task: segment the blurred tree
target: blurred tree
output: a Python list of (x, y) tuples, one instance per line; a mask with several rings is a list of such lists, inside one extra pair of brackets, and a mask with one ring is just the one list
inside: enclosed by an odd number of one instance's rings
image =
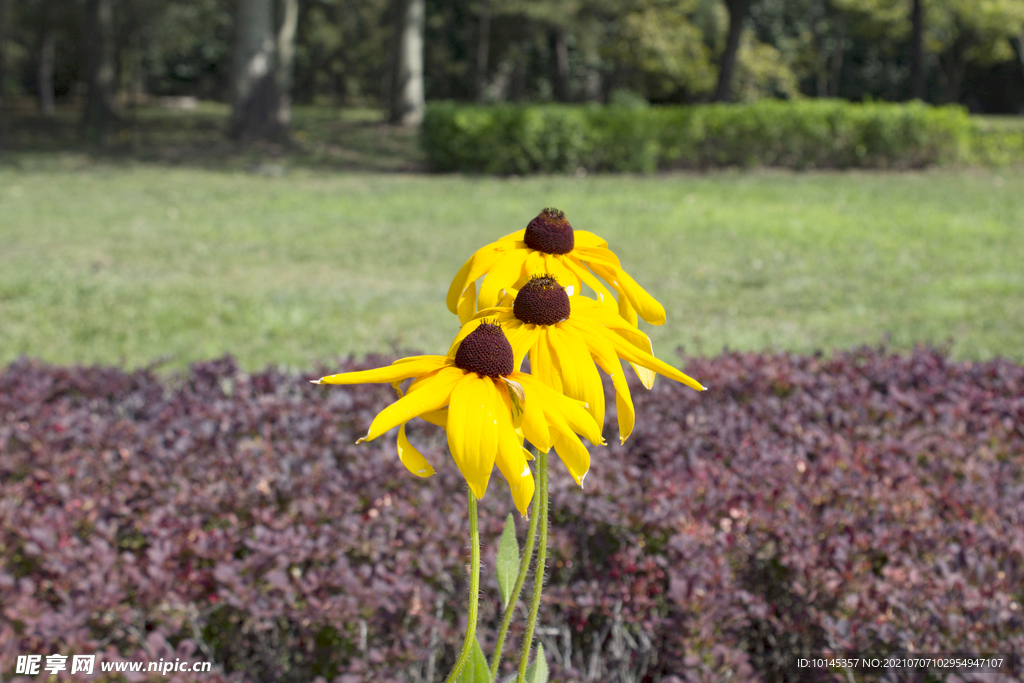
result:
[(725, 46), (720, 59), (718, 80), (713, 100), (718, 101), (726, 101), (730, 99), (733, 75), (735, 71), (736, 60), (745, 21), (749, 13), (753, 0), (724, 0), (729, 16), (728, 32)]
[(296, 41), (294, 96), (308, 103), (319, 98), (348, 106), (389, 105), (392, 50), (386, 49), (392, 39), (394, 21), (390, 14), (393, 3), (389, 0), (306, 0), (299, 18)]
[(278, 95), (276, 118), (278, 124), (286, 130), (290, 127), (291, 117), (291, 91), (293, 76), (295, 49), (295, 37), (297, 29), (299, 9), (299, 0), (281, 0), (283, 16), (277, 38), (277, 57), (274, 74), (276, 91)]
[(50, 4), (40, 1), (42, 19), (37, 80), (38, 80), (37, 93), (39, 110), (42, 115), (46, 117), (52, 116), (55, 111), (55, 100), (54, 77), (57, 27), (49, 16)]
[(912, 98), (924, 100), (926, 96), (925, 51), (925, 17), (924, 0), (910, 0), (911, 4), (912, 45), (912, 56), (910, 76), (910, 89)]
[[(864, 76), (848, 78), (847, 83), (877, 96), (893, 99), (909, 96), (921, 96), (933, 102), (958, 102), (961, 98), (961, 88), (969, 65), (985, 66), (1015, 58), (1012, 41), (1024, 25), (1024, 0), (843, 0), (831, 0), (848, 16), (858, 59), (865, 69), (874, 71), (873, 82), (863, 82)], [(909, 70), (900, 55), (909, 40)], [(844, 94), (857, 99), (860, 95), (857, 89)], [(879, 59), (884, 65), (865, 64), (872, 59)]]
[(491, 15), (490, 0), (480, 0), (479, 7), (479, 15), (476, 66), (475, 97), (478, 102), (483, 102), (485, 98), (485, 92), (487, 80), (488, 65), (490, 46), (490, 21)]
[(10, 0), (0, 0), (0, 107), (6, 104), (9, 74), (8, 64), (9, 36), (11, 29), (11, 11)]
[(961, 99), (963, 80), (970, 64), (988, 65), (1013, 59), (1015, 55), (1012, 42), (1024, 28), (1024, 0), (934, 0), (930, 10), (929, 37), (939, 62), (938, 101), (957, 102)]
[(424, 68), (424, 42), (425, 0), (395, 0), (395, 41), (394, 78), (391, 94), (390, 122), (405, 125), (418, 125), (422, 120), (425, 107)]
[(162, 4), (139, 34), (144, 46), (145, 86), (148, 92), (160, 95), (191, 95), (209, 99), (230, 100), (232, 47), (234, 24), (231, 0), (172, 0)]
[(81, 3), (74, 0), (30, 0), (19, 4), (13, 20), (16, 30), (13, 37), (17, 45), (17, 51), (22, 57), (17, 66), (16, 72), (12, 74), (14, 87), (19, 93), (34, 93), (42, 116), (53, 115), (59, 83), (60, 90), (66, 93), (79, 78), (81, 71), (77, 57), (82, 51), (80, 44), (84, 27)]
[(236, 10), (232, 110), (230, 133), (232, 137), (240, 139), (263, 138), (276, 131), (276, 117), (277, 107), (274, 77), (276, 54), (276, 42), (274, 38), (273, 0), (239, 0)]
[[(977, 110), (1016, 111), (1024, 107), (1024, 0), (504, 0), (304, 0), (267, 0), (0, 0), (0, 17), (10, 16), (5, 49), (0, 49), (0, 78), (6, 95), (37, 93), (41, 113), (48, 114), (65, 97), (87, 96), (81, 121), (93, 137), (115, 118), (115, 103), (145, 102), (148, 95), (188, 95), (235, 104), (231, 130), (244, 138), (287, 132), (291, 100), (379, 107), (411, 123), (421, 115), (423, 99), (553, 101), (684, 102), (802, 95), (899, 100), (921, 95), (930, 102), (960, 101)], [(247, 64), (233, 78), (232, 61)], [(252, 75), (258, 66), (266, 80)]]
[(632, 9), (622, 15), (618, 29), (605, 52), (616, 62), (618, 74), (617, 88), (625, 87), (648, 99), (660, 101), (683, 101), (705, 98), (711, 94), (717, 79), (717, 69), (712, 56), (722, 17), (706, 14), (708, 7), (697, 0), (685, 2), (656, 2), (636, 3)]
[(790, 70), (802, 93), (820, 97), (836, 97), (848, 42), (845, 14), (835, 9), (831, 0), (761, 0), (751, 7), (751, 27), (759, 41), (776, 49), (778, 61)]
[(293, 46), (298, 18), (298, 0), (285, 0), (282, 5), (284, 15), (279, 28), (275, 31), (274, 0), (239, 0), (236, 13), (232, 113), (229, 133), (234, 139), (245, 140), (287, 136), (290, 122), (290, 101), (288, 91), (290, 84), (294, 50)]
[(114, 0), (87, 0), (85, 6), (85, 60), (87, 87), (87, 97), (82, 114), (81, 126), (86, 138), (94, 140), (102, 140), (111, 125), (117, 118), (114, 97), (116, 89), (116, 64), (117, 48), (115, 43)]

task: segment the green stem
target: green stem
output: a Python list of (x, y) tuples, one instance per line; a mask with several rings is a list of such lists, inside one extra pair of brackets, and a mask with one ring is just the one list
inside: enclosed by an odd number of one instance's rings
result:
[(537, 552), (537, 560), (534, 575), (534, 587), (528, 619), (524, 636), (518, 671), (517, 683), (525, 683), (525, 676), (532, 645), (533, 635), (539, 611), (544, 580), (547, 544), (548, 523), (548, 459), (546, 453), (539, 453), (538, 460), (539, 486), (540, 490), (538, 518), (540, 540)]
[(470, 658), (475, 642), (475, 633), (478, 617), (479, 580), (480, 568), (480, 555), (477, 504), (477, 500), (471, 488), (468, 492), (468, 511), (470, 524), (471, 546), (470, 587), (469, 610), (466, 635), (460, 654), (453, 669), (444, 683), (453, 683), (457, 679)]
[(497, 681), (498, 671), (503, 653), (504, 644), (511, 621), (532, 560), (538, 519), (539, 515), (538, 511), (541, 492), (540, 482), (538, 480), (531, 506), (533, 514), (529, 522), (524, 550), (514, 588), (508, 604), (506, 605), (497, 639), (491, 666), (491, 681)]

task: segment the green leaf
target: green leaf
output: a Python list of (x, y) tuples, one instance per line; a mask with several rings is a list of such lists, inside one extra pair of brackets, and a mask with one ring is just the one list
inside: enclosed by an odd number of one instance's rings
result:
[(497, 577), (504, 606), (507, 607), (520, 569), (520, 553), (516, 537), (514, 520), (511, 512), (507, 518), (506, 523), (500, 541), (497, 556), (496, 567)]
[(475, 640), (470, 656), (468, 660), (457, 678), (457, 683), (492, 683), (488, 664), (478, 640)]
[(536, 660), (526, 669), (525, 679), (526, 683), (548, 683), (549, 671), (544, 651), (543, 645), (538, 642)]

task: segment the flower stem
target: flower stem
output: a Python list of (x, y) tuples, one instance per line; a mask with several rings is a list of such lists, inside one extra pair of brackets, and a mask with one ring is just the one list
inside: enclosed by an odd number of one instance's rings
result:
[(478, 617), (480, 558), (477, 500), (471, 488), (468, 492), (468, 512), (470, 524), (471, 546), (471, 554), (469, 600), (469, 609), (465, 639), (461, 651), (453, 669), (444, 683), (453, 683), (459, 676), (469, 659), (476, 641), (475, 634)]
[(523, 555), (521, 559), (519, 571), (509, 602), (505, 608), (495, 647), (491, 669), (491, 681), (497, 681), (498, 671), (502, 657), (504, 644), (510, 624), (532, 560), (539, 512), (538, 511), (541, 492), (540, 482), (538, 481), (531, 506), (532, 514), (529, 523)]
[(539, 545), (537, 551), (537, 559), (534, 575), (534, 582), (532, 598), (526, 628), (524, 635), (518, 671), (517, 683), (525, 683), (525, 676), (532, 645), (533, 635), (539, 611), (544, 580), (547, 544), (548, 523), (548, 458), (547, 453), (538, 453), (539, 493), (539, 509), (537, 513), (539, 529)]

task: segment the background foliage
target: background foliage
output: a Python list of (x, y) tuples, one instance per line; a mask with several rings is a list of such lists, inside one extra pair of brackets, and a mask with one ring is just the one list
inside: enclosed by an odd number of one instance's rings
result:
[[(992, 133), (978, 128), (960, 108), (886, 104), (853, 104), (839, 100), (812, 100), (790, 103), (769, 100), (741, 105), (701, 105), (649, 108), (623, 106), (599, 107), (518, 105), (486, 106), (431, 105), (422, 128), (422, 145), (429, 161), (435, 170), (519, 174), (586, 171), (649, 172), (659, 169), (771, 166), (799, 169), (820, 168), (916, 168), (945, 162), (974, 160), (993, 161), (987, 156), (994, 145), (983, 139)], [(1024, 143), (1003, 136), (997, 144), (1001, 154), (994, 159), (1024, 161)]]
[[(428, 99), (499, 101), (614, 101), (622, 93), (663, 104), (705, 101), (713, 94), (729, 19), (722, 0), (518, 0), (494, 4), (487, 0), (427, 0), (425, 70)], [(903, 0), (757, 0), (752, 3), (741, 40), (733, 91), (738, 99), (806, 96), (898, 100), (908, 98), (911, 45), (910, 2)], [(234, 4), (233, 0), (115, 0), (118, 82), (123, 96), (130, 99), (148, 94), (224, 99), (228, 92)], [(926, 100), (935, 103), (964, 103), (974, 111), (1014, 113), (1024, 108), (1024, 0), (925, 0)], [(392, 0), (303, 0), (300, 9), (292, 94), (295, 101), (361, 105), (386, 103), (390, 90), (391, 34), (396, 11)], [(55, 86), (59, 98), (82, 94), (84, 86), (83, 0), (34, 0), (13, 3), (6, 86), (13, 92), (36, 93), (45, 34), (56, 35)], [(485, 4), (493, 16), (485, 35), (480, 26)]]
[[(700, 395), (671, 382), (659, 382), (650, 393), (634, 385), (639, 425), (627, 444), (592, 449), (593, 465), (582, 492), (553, 464), (551, 567), (541, 633), (556, 679), (564, 681), (812, 681), (792, 665), (792, 656), (830, 647), (863, 651), (1000, 652), (1024, 651), (1024, 431), (1024, 367), (1005, 361), (952, 363), (937, 351), (919, 349), (907, 357), (863, 349), (829, 357), (735, 353), (687, 363), (686, 371), (712, 388)], [(452, 663), (461, 631), (466, 531), (459, 474), (445, 454), (443, 432), (423, 422), (410, 427), (410, 437), (439, 470), (431, 481), (412, 478), (398, 462), (391, 439), (355, 446), (371, 419), (393, 396), (385, 386), (313, 387), (304, 377), (271, 371), (245, 375), (227, 358), (194, 365), (189, 373), (167, 383), (144, 371), (49, 366), (20, 360), (0, 374), (0, 669), (9, 677), (16, 654), (105, 651), (108, 657), (213, 659), (222, 670), (200, 680), (309, 681), (316, 675), (346, 683), (429, 680)], [(485, 567), (491, 567), (510, 499), (496, 481), (481, 506)], [(493, 639), (500, 608), (496, 581), (486, 572), (481, 638)], [(387, 362), (375, 357), (331, 369), (354, 370)]]

